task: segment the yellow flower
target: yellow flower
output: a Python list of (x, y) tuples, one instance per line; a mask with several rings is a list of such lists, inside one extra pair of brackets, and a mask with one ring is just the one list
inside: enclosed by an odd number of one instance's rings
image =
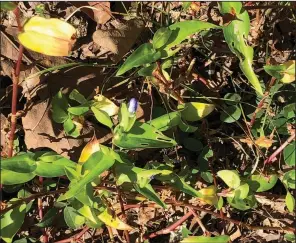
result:
[(75, 43), (76, 37), (76, 31), (74, 27), (68, 23), (62, 20), (54, 18), (47, 19), (39, 16), (34, 16), (27, 21), (24, 26), (23, 32), (18, 35), (18, 39), (23, 46), (33, 51), (47, 55), (52, 56), (67, 56), (72, 48), (73, 44)]

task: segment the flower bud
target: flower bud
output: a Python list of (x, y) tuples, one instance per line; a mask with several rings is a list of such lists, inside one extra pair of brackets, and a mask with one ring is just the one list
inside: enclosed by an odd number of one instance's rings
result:
[(134, 114), (136, 112), (138, 105), (138, 101), (134, 98), (133, 98), (129, 101), (128, 110), (131, 114)]

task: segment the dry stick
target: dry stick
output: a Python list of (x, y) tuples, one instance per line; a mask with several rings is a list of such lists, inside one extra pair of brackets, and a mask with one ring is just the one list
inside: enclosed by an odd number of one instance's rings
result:
[[(194, 206), (190, 204), (179, 201), (165, 201), (166, 204), (169, 204), (177, 206), (190, 207), (196, 210), (207, 213), (214, 216), (215, 217), (232, 223), (239, 226), (246, 228), (250, 230), (265, 230), (272, 231), (270, 230), (279, 231), (287, 231), (296, 233), (296, 229), (292, 227), (287, 226), (285, 227), (279, 227), (259, 226), (254, 226), (244, 223), (240, 221), (229, 218), (225, 216), (223, 217), (218, 213), (202, 208), (198, 206)], [(151, 203), (148, 205), (139, 204), (127, 205), (126, 204), (125, 209), (144, 207), (152, 207), (159, 206), (155, 203)]]
[(195, 219), (198, 223), (202, 230), (205, 236), (209, 236), (211, 233), (208, 231), (207, 230), (201, 220), (197, 214), (192, 208), (193, 207), (188, 207), (189, 209), (195, 217)]
[(71, 237), (67, 239), (62, 240), (54, 242), (55, 243), (65, 243), (72, 242), (70, 243), (78, 241), (90, 228), (86, 226), (80, 231), (80, 232), (72, 237)]
[(296, 133), (294, 132), (279, 148), (268, 158), (264, 161), (264, 165), (270, 163), (272, 163), (278, 154), (280, 154), (289, 143), (293, 141), (295, 138)]
[(153, 233), (148, 236), (145, 236), (144, 239), (145, 240), (159, 236), (159, 235), (168, 234), (172, 231), (179, 226), (191, 216), (192, 216), (193, 213), (190, 210), (188, 213), (184, 215), (184, 216), (168, 227), (164, 229)]

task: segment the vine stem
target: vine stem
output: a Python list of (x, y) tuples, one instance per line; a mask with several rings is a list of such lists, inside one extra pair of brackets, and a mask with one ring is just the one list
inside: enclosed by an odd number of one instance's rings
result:
[[(260, 226), (253, 226), (238, 220), (232, 219), (225, 216), (221, 217), (221, 215), (210, 210), (204, 208), (179, 201), (171, 201), (169, 200), (164, 203), (169, 204), (176, 206), (189, 207), (198, 211), (204, 212), (222, 220), (230, 222), (238, 226), (249, 229), (250, 230), (254, 230), (281, 231), (287, 231), (291, 232), (296, 233), (296, 229), (292, 227), (287, 226), (285, 227), (280, 227)], [(147, 207), (157, 207), (159, 206), (155, 203), (150, 203), (147, 205), (140, 204), (126, 205), (125, 207), (126, 211), (128, 209), (134, 208)]]
[(277, 155), (281, 153), (285, 148), (287, 146), (295, 139), (296, 132), (294, 132), (282, 145), (275, 150), (273, 154), (264, 161), (264, 165), (267, 164), (274, 162)]
[(164, 229), (158, 231), (150, 234), (151, 235), (145, 236), (144, 235), (144, 240), (150, 239), (156, 237), (160, 235), (167, 234), (168, 234), (179, 226), (191, 216), (193, 215), (192, 211), (190, 211), (187, 213), (182, 217), (174, 223), (168, 227)]

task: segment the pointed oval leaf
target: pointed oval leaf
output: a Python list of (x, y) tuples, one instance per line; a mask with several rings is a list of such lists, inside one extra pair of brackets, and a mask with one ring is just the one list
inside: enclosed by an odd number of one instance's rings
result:
[(166, 27), (161, 27), (163, 28), (158, 29), (154, 35), (153, 38), (153, 45), (154, 49), (158, 49), (162, 47), (166, 44), (170, 37), (173, 31)]
[(118, 106), (117, 106), (109, 99), (102, 95), (96, 95), (94, 98), (95, 102), (96, 101), (93, 106), (94, 106), (98, 109), (105, 112), (110, 116), (113, 116), (117, 114), (119, 110)]
[(113, 123), (111, 119), (107, 113), (96, 108), (97, 107), (92, 106), (91, 109), (93, 112), (95, 116), (95, 117), (97, 120), (98, 121), (104, 125), (110, 128), (114, 127), (113, 126)]
[(73, 207), (65, 207), (64, 212), (64, 218), (66, 223), (70, 228), (75, 229), (84, 224), (85, 222), (85, 218), (78, 213)]
[(221, 170), (219, 171), (218, 171), (217, 175), (226, 183), (228, 187), (235, 189), (239, 187), (240, 185), (240, 178), (238, 172), (234, 170)]
[(268, 191), (269, 190), (274, 187), (278, 179), (277, 175), (269, 175), (266, 177), (263, 175), (259, 175), (259, 174), (257, 175), (252, 175), (250, 180), (247, 181), (253, 191), (260, 192)]
[(178, 105), (178, 109), (183, 109), (181, 112), (182, 118), (183, 118), (188, 121), (197, 121), (205, 117), (211, 113), (214, 109), (216, 107), (212, 104), (208, 104), (197, 102), (189, 102), (191, 103), (187, 103), (180, 105)]
[(204, 236), (190, 236), (182, 240), (180, 243), (213, 243), (228, 243), (230, 241), (230, 237), (225, 235), (221, 236), (208, 237)]
[(146, 64), (152, 63), (154, 62), (161, 57), (161, 53), (154, 50), (152, 44), (148, 43), (144, 43), (146, 44), (143, 44), (128, 57), (124, 63), (119, 69), (116, 74), (116, 76), (119, 76), (123, 74), (133, 68), (136, 67)]
[(9, 170), (12, 171), (20, 173), (28, 173), (33, 172), (36, 168), (36, 163), (34, 159), (34, 154), (30, 153), (24, 153), (26, 154), (17, 155), (13, 157), (5, 159), (1, 161), (1, 169)]
[[(296, 143), (294, 142), (293, 142), (287, 146), (284, 150), (283, 153), (284, 151), (284, 159), (286, 164), (290, 166), (295, 166), (296, 164)], [(3, 164), (3, 161), (2, 162)]]
[(0, 173), (1, 180), (1, 184), (6, 185), (12, 185), (21, 184), (29, 181), (33, 179), (36, 175), (37, 174), (30, 172), (32, 173), (21, 173), (15, 172), (8, 170), (1, 170)]
[(241, 109), (237, 106), (228, 106), (221, 112), (220, 119), (223, 122), (228, 123), (232, 123), (236, 121), (240, 118), (241, 114)]
[(178, 112), (173, 112), (163, 115), (152, 120), (148, 123), (160, 131), (165, 131), (179, 124), (181, 119), (181, 115), (180, 112), (176, 111)]
[(287, 192), (286, 198), (285, 199), (286, 205), (288, 209), (290, 212), (294, 212), (295, 206), (295, 199), (292, 195), (291, 193)]

